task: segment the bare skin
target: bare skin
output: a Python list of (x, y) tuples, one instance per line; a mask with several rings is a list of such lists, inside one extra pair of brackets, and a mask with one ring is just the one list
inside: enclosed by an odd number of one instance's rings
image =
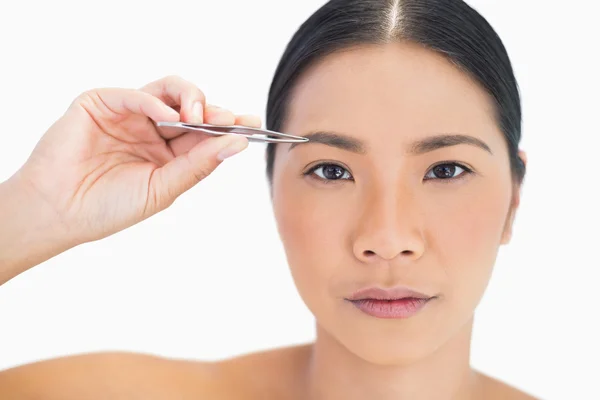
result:
[[(306, 391), (306, 376), (312, 353), (312, 345), (304, 345), (250, 354), (211, 364), (193, 361), (163, 358), (141, 354), (117, 353), (102, 353), (73, 356), (39, 362), (5, 371), (0, 374), (0, 394), (10, 399), (43, 399), (48, 400), (103, 399), (110, 398), (115, 400), (136, 398), (153, 399), (230, 399), (261, 400), (267, 398), (286, 400), (302, 400)], [(477, 390), (468, 397), (455, 397), (455, 399), (516, 400), (534, 400), (536, 399), (493, 378), (475, 372), (473, 377), (477, 382)]]
[[(278, 226), (299, 292), (317, 319), (317, 341), (313, 344), (272, 350), (209, 363), (124, 353), (81, 355), (37, 362), (0, 372), (0, 397), (58, 399), (263, 399), (316, 400), (347, 399), (523, 400), (534, 398), (470, 368), (469, 353), (473, 312), (487, 284), (498, 247), (509, 242), (514, 217), (519, 201), (519, 189), (511, 181), (505, 145), (491, 115), (486, 93), (447, 62), (433, 53), (408, 45), (391, 45), (334, 54), (308, 72), (297, 89), (285, 131), (302, 135), (318, 130), (337, 131), (365, 143), (366, 151), (359, 154), (317, 142), (289, 149), (289, 145), (278, 147), (272, 195)], [(247, 141), (231, 142), (234, 138), (161, 137), (148, 118), (259, 126), (260, 120), (207, 106), (202, 92), (190, 83), (173, 77), (153, 83), (140, 91), (112, 90), (93, 91), (82, 96), (44, 136), (25, 165), (8, 181), (0, 185), (0, 220), (8, 222), (0, 228), (0, 284), (77, 244), (106, 237), (163, 210), (220, 164), (219, 150), (229, 142), (236, 152), (246, 147)], [(405, 320), (384, 320), (368, 316), (351, 307), (343, 298), (366, 284), (409, 285), (439, 296), (420, 313)], [(468, 133), (489, 144), (493, 154), (465, 145), (446, 147), (423, 155), (403, 155), (413, 141), (446, 131)], [(433, 165), (447, 159), (469, 164), (476, 172), (452, 184), (421, 180)], [(323, 160), (340, 164), (352, 171), (353, 179), (329, 183), (305, 170)], [(201, 116), (191, 111), (195, 100), (202, 104)], [(125, 185), (133, 195), (125, 202), (121, 198)], [(302, 203), (311, 214), (297, 215), (298, 205)], [(180, 115), (161, 107), (162, 102), (172, 106)], [(35, 208), (37, 216), (19, 212)], [(474, 197), (484, 201), (465, 206)]]

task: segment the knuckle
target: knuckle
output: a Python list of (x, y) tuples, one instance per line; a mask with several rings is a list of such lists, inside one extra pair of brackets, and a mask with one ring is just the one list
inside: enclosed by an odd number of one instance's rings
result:
[(173, 74), (174, 75), (169, 75), (162, 79), (166, 82), (169, 83), (180, 83), (187, 82), (181, 76)]
[(211, 174), (212, 170), (209, 166), (200, 166), (194, 170), (194, 176), (196, 183), (197, 183), (208, 177)]
[(85, 99), (96, 98), (107, 95), (117, 95), (124, 96), (130, 94), (131, 90), (119, 88), (105, 87), (100, 88), (94, 88), (83, 91), (78, 97), (80, 99)]
[(92, 97), (93, 97), (98, 94), (97, 93), (101, 92), (101, 89), (97, 88), (93, 88), (95, 89), (89, 89), (82, 92), (81, 92), (77, 98), (80, 99), (86, 99)]
[(205, 96), (201, 89), (191, 82), (178, 75), (170, 75), (164, 78), (164, 80), (167, 85), (172, 85), (177, 88), (183, 92), (188, 92), (188, 94), (204, 103), (205, 101)]
[(197, 91), (196, 96), (204, 105), (206, 101), (206, 97), (202, 90), (196, 87), (195, 86), (196, 91)]
[(87, 104), (91, 102), (94, 102), (94, 99), (98, 98), (100, 93), (102, 92), (102, 89), (98, 89), (97, 88), (93, 89), (89, 89), (82, 92), (72, 101), (71, 106), (73, 106), (77, 104)]

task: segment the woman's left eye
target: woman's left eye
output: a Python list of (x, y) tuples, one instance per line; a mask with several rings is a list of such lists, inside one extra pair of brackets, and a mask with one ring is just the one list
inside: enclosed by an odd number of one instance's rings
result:
[(345, 168), (339, 165), (330, 163), (324, 163), (316, 166), (306, 173), (306, 175), (314, 174), (320, 179), (324, 181), (347, 180), (351, 180), (352, 177), (349, 171)]
[(448, 163), (442, 163), (435, 166), (431, 168), (425, 176), (425, 180), (429, 180), (433, 179), (438, 180), (451, 180), (459, 178), (462, 176), (472, 172), (473, 171), (461, 164), (453, 162)]

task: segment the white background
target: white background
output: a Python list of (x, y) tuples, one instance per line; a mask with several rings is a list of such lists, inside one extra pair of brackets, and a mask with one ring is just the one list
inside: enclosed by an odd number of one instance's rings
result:
[[(179, 199), (172, 208), (111, 238), (75, 248), (8, 282), (0, 288), (0, 369), (51, 357), (90, 351), (118, 350), (137, 351), (172, 357), (212, 360), (261, 349), (306, 342), (313, 338), (313, 320), (294, 288), (272, 217), (264, 171), (263, 144), (251, 144), (249, 149), (223, 164), (213, 175)], [(597, 381), (600, 355), (598, 319), (599, 245), (599, 91), (597, 2), (582, 0), (547, 2), (512, 0), (472, 0), (472, 4), (494, 25), (508, 48), (522, 90), (524, 115), (523, 148), (529, 152), (529, 167), (512, 245), (502, 248), (492, 282), (479, 309), (473, 341), (473, 366), (545, 399), (600, 399)], [(263, 115), (268, 88), (279, 57), (296, 27), (325, 1), (259, 0), (142, 2), (105, 0), (97, 2), (29, 2), (3, 1), (0, 6), (0, 117), (0, 182), (21, 166), (42, 134), (82, 90), (103, 86), (137, 87), (165, 75), (177, 74), (198, 84), (210, 101), (238, 112)]]

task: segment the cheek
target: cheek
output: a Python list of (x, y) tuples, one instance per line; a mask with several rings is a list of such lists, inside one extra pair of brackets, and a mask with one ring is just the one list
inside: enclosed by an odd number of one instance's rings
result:
[[(453, 196), (444, 209), (437, 208), (438, 212), (431, 215), (431, 220), (427, 222), (431, 228), (430, 249), (439, 258), (438, 262), (445, 270), (447, 286), (444, 291), (453, 305), (463, 311), (471, 311), (481, 298), (489, 281), (497, 255), (510, 201), (509, 186), (501, 185), (494, 186), (481, 183), (461, 192), (460, 196)], [(489, 179), (489, 181), (498, 183), (498, 180)]]
[(283, 243), (289, 266), (300, 294), (304, 297), (306, 302), (310, 304), (310, 298), (316, 295), (327, 295), (329, 285), (334, 283), (334, 277), (337, 269), (344, 266), (343, 258), (347, 252), (344, 239), (346, 228), (344, 224), (349, 219), (344, 215), (347, 211), (343, 204), (339, 204), (339, 195), (329, 194), (325, 191), (313, 188), (297, 179), (295, 180), (280, 180), (273, 189), (273, 206), (280, 237)]

